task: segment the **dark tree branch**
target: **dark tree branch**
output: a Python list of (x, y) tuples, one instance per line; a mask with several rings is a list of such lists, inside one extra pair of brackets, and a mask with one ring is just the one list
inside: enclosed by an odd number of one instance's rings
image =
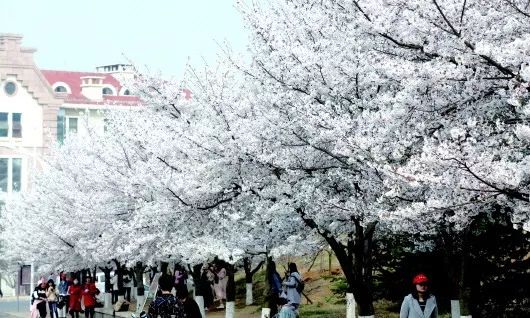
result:
[(199, 210), (207, 210), (215, 208), (224, 203), (230, 202), (231, 201), (241, 193), (240, 190), (241, 189), (239, 185), (235, 184), (233, 184), (234, 186), (232, 190), (233, 195), (230, 197), (224, 198), (210, 204), (201, 206), (197, 206), (192, 204), (185, 201), (170, 188), (168, 186), (167, 190), (170, 191), (173, 196), (184, 205), (191, 208)]
[[(460, 37), (461, 34), (460, 31), (457, 31), (452, 24), (448, 19), (441, 8), (436, 0), (432, 0), (436, 7), (438, 11), (446, 23), (450, 28), (453, 34), (457, 36), (458, 37)], [(462, 14), (463, 16), (463, 11)]]
[(513, 1), (505, 0), (506, 4), (507, 3), (514, 9), (519, 13), (528, 18), (530, 18), (530, 13), (528, 13), (519, 8)]
[[(504, 194), (509, 197), (513, 198), (527, 202), (530, 202), (530, 196), (528, 193), (524, 193), (513, 189), (504, 188), (493, 183), (488, 181), (477, 174), (464, 162), (456, 158), (452, 158), (449, 160), (453, 160), (459, 164), (461, 168), (467, 172), (477, 180), (500, 193)], [(492, 191), (487, 191), (490, 192)]]

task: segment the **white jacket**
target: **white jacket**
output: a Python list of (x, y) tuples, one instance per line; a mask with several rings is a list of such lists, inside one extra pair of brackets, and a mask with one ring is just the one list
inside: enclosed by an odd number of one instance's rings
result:
[(400, 318), (438, 318), (438, 311), (435, 297), (432, 295), (427, 299), (426, 304), (425, 311), (422, 311), (420, 306), (418, 300), (414, 298), (411, 294), (410, 294), (405, 297), (401, 307)]
[(296, 287), (297, 287), (299, 283), (297, 283), (302, 281), (302, 279), (299, 273), (295, 272), (290, 274), (290, 275), (287, 279), (283, 284), (286, 288), (286, 292), (287, 298), (289, 301), (289, 303), (296, 304), (300, 304), (301, 302), (301, 296)]

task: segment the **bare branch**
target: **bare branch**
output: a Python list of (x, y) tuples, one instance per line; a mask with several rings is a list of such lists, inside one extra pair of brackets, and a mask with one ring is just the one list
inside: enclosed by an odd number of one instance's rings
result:
[[(436, 7), (438, 11), (446, 23), (450, 28), (454, 35), (458, 36), (459, 38), (461, 34), (460, 31), (457, 31), (452, 24), (448, 19), (441, 8), (436, 0), (432, 0)], [(463, 15), (463, 12), (462, 13)]]

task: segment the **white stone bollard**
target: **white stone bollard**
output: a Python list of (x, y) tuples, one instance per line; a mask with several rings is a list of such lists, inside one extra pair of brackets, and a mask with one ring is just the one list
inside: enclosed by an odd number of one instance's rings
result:
[(460, 305), (458, 298), (457, 300), (452, 300), (450, 301), (451, 305), (451, 318), (461, 318)]
[(253, 304), (253, 284), (251, 283), (247, 283), (246, 286), (246, 299), (245, 304), (248, 306)]
[(270, 316), (271, 310), (270, 308), (262, 308), (261, 317), (262, 318), (271, 318)]
[(206, 313), (204, 305), (204, 297), (202, 296), (195, 296), (195, 300), (197, 304), (199, 307), (201, 314), (202, 317), (204, 318), (206, 317)]
[(141, 312), (143, 308), (145, 299), (145, 296), (136, 296), (137, 303), (136, 310), (137, 312)]
[(234, 318), (235, 316), (235, 302), (233, 301), (229, 301), (231, 302), (226, 302), (225, 317), (226, 318)]
[(347, 308), (346, 318), (355, 318), (356, 316), (356, 305), (354, 297), (355, 296), (351, 293), (347, 293), (346, 296), (346, 306), (347, 304), (346, 310)]
[(103, 298), (104, 296), (104, 308), (107, 309), (111, 309), (112, 307), (112, 294), (110, 293), (104, 293)]

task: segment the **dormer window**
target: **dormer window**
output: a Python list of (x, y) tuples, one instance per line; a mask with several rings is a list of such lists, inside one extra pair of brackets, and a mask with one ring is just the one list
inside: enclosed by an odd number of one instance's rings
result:
[(58, 86), (56, 87), (55, 87), (54, 91), (57, 93), (66, 93), (68, 92), (66, 88), (67, 87), (62, 86)]
[(52, 85), (52, 87), (54, 92), (60, 94), (70, 94), (71, 92), (71, 90), (67, 83), (63, 82), (57, 82)]
[(113, 93), (111, 89), (107, 87), (106, 87), (102, 89), (102, 94), (105, 95), (112, 95)]
[(131, 90), (127, 89), (123, 92), (123, 96), (124, 95), (126, 96), (131, 95), (130, 91)]

